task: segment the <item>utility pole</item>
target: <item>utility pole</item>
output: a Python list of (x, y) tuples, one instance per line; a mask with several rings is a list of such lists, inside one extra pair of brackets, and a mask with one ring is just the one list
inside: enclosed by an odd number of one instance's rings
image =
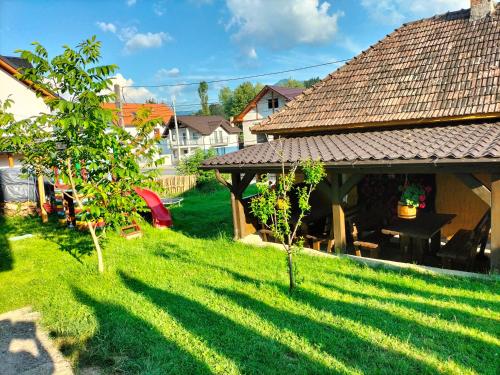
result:
[(180, 162), (181, 158), (180, 142), (178, 125), (177, 120), (175, 102), (175, 96), (172, 96), (172, 100), (174, 116), (174, 120), (176, 135), (177, 146), (178, 158), (178, 162)]
[(123, 128), (124, 126), (123, 110), (122, 106), (120, 85), (118, 84), (114, 84), (115, 100), (115, 105), (118, 111), (118, 125)]

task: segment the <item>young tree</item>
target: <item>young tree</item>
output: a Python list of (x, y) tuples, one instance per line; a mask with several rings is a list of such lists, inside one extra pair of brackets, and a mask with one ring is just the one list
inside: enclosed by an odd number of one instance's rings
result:
[[(277, 177), (277, 181), (275, 186), (270, 186), (267, 176), (263, 176), (262, 181), (257, 183), (258, 195), (252, 199), (250, 205), (251, 211), (268, 229), (272, 231), (273, 235), (282, 245), (287, 255), (287, 267), (290, 291), (294, 289), (296, 284), (293, 257), (294, 250), (299, 241), (297, 231), (301, 226), (304, 216), (309, 212), (310, 208), (309, 199), (311, 194), (326, 175), (324, 167), (322, 163), (317, 161), (307, 160), (300, 163), (292, 165), (288, 171), (285, 170), (285, 163), (282, 161), (282, 171)], [(290, 196), (294, 189), (298, 199), (298, 214), (292, 218), (292, 209)], [(296, 173), (299, 166), (303, 176), (303, 185), (298, 187), (295, 183)]]
[(74, 200), (82, 212), (92, 238), (97, 253), (100, 273), (104, 271), (104, 265), (100, 241), (95, 229), (97, 221), (103, 220), (108, 227), (119, 227), (130, 223), (144, 206), (143, 202), (133, 191), (133, 187), (149, 184), (156, 171), (142, 172), (137, 161), (151, 162), (158, 151), (152, 132), (159, 120), (149, 120), (150, 112), (144, 108), (138, 111), (134, 121), (138, 134), (134, 136), (117, 125), (115, 112), (102, 108), (103, 103), (114, 101), (114, 97), (109, 88), (113, 86), (109, 76), (117, 69), (116, 65), (98, 65), (101, 45), (95, 36), (77, 45), (75, 49), (65, 46), (63, 53), (49, 60), (47, 50), (38, 43), (33, 43), (35, 51), (23, 50), (17, 52), (32, 65), (22, 71), (22, 77), (47, 91), (56, 93), (53, 98), (45, 100), (51, 112), (18, 122), (11, 122), (3, 127), (2, 132), (9, 141), (10, 147), (23, 156), (23, 166), (26, 172), (54, 177), (54, 171), (57, 170), (58, 177), (71, 188), (65, 194)]
[(199, 83), (198, 92), (198, 94), (200, 99), (201, 107), (201, 114), (206, 116), (210, 115), (210, 110), (208, 104), (208, 86), (207, 82), (203, 81)]

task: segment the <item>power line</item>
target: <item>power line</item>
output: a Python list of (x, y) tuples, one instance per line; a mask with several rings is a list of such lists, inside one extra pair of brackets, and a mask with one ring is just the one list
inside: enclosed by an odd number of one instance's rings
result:
[[(246, 76), (237, 77), (207, 81), (204, 81), (209, 84), (216, 83), (234, 81), (262, 77), (266, 76), (282, 74), (324, 66), (346, 62), (352, 59), (343, 59), (325, 63), (306, 66), (302, 67), (279, 71)], [(195, 85), (199, 85), (200, 82), (190, 82), (188, 83), (167, 84), (151, 85), (132, 85), (124, 86), (121, 88), (134, 87), (154, 88), (165, 87), (188, 86)]]

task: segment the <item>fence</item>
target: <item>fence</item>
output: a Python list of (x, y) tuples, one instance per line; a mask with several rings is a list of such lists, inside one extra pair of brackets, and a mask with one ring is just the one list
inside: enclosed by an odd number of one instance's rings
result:
[(165, 189), (165, 192), (170, 195), (174, 195), (181, 194), (195, 187), (196, 185), (196, 176), (192, 175), (184, 176), (179, 176), (175, 175), (171, 176), (167, 175), (165, 176), (159, 176), (156, 180), (163, 189)]

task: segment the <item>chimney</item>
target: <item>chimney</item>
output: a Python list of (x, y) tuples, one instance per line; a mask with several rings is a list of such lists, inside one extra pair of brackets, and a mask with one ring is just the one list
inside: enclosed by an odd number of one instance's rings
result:
[(471, 8), (470, 19), (473, 21), (481, 19), (490, 14), (494, 13), (496, 4), (496, 0), (470, 0)]

